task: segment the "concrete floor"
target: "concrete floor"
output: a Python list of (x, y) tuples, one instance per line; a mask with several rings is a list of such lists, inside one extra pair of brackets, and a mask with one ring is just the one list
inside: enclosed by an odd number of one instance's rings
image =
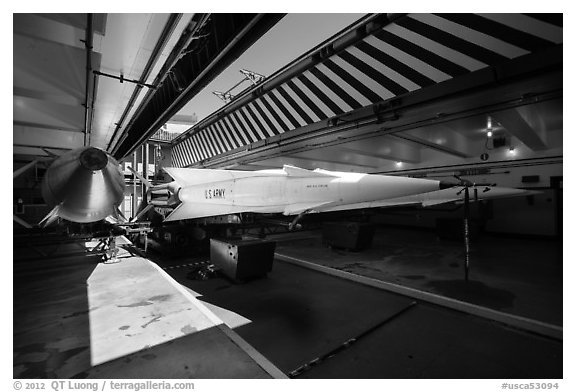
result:
[[(238, 334), (287, 374), (339, 347), (345, 342), (377, 326), (374, 330), (346, 349), (299, 374), (295, 378), (562, 378), (562, 342), (513, 329), (501, 324), (421, 302), (411, 307), (412, 299), (280, 261), (276, 258), (272, 272), (267, 277), (242, 284), (235, 284), (222, 277), (201, 281), (187, 279), (187, 267), (166, 269), (176, 280), (200, 294), (205, 301), (233, 311), (249, 319), (250, 323), (234, 329)], [(401, 315), (386, 322), (392, 316), (404, 310)], [(166, 265), (175, 263), (167, 260)]]
[(289, 236), (281, 237), (276, 249), (278, 253), (348, 272), (433, 293), (509, 313), (561, 326), (563, 308), (562, 252), (560, 240), (507, 238), (485, 235), (471, 241), (470, 282), (464, 282), (464, 246), (460, 241), (439, 240), (434, 232), (392, 227), (378, 227), (371, 248), (357, 252), (346, 251), (342, 249), (330, 248), (322, 244), (322, 235), (320, 231), (300, 233), (291, 240)]
[[(331, 351), (336, 354), (292, 375), (301, 378), (562, 378), (562, 341), (529, 333), (492, 321), (423, 302), (416, 302), (410, 298), (277, 260), (269, 277), (237, 285), (221, 276), (205, 281), (187, 279), (193, 263), (207, 259), (186, 257), (172, 260), (164, 255), (155, 255), (153, 260), (176, 280), (199, 295), (200, 300), (241, 316), (243, 320), (234, 331), (287, 375)], [(91, 378), (190, 377), (195, 372), (206, 377), (237, 377), (248, 369), (254, 377), (269, 375), (245, 363), (239, 373), (230, 370), (229, 363), (237, 363), (238, 357), (221, 355), (217, 329), (211, 328), (93, 367), (90, 362), (90, 320), (86, 281), (95, 272), (97, 259), (84, 256), (57, 258), (57, 252), (72, 254), (79, 247), (46, 245), (42, 252), (54, 256), (39, 258), (38, 252), (26, 247), (18, 253), (14, 263), (14, 378), (52, 378), (85, 377)], [(472, 266), (472, 285), (461, 286), (462, 274), (458, 259), (461, 255), (460, 244), (439, 242), (418, 232), (398, 230), (378, 233), (372, 249), (361, 253), (329, 249), (321, 246), (321, 235), (306, 232), (285, 236), (276, 250), (338, 268), (460, 298), (464, 295), (471, 300), (500, 309), (546, 316), (539, 319), (562, 320), (557, 300), (559, 289), (548, 286), (561, 277), (561, 266), (539, 260), (547, 269), (534, 260), (508, 259), (519, 247), (526, 246), (531, 254), (543, 257), (551, 251), (545, 246), (505, 241), (496, 246), (494, 241), (482, 251), (499, 258), (479, 258), (476, 248)], [(534, 287), (540, 287), (542, 306), (533, 305)], [(191, 347), (203, 347), (200, 357), (191, 358)], [(342, 343), (361, 337), (344, 350)], [(191, 374), (188, 360), (197, 363)], [(534, 311), (548, 304), (552, 309)]]
[[(15, 249), (14, 274), (14, 336), (13, 378), (258, 378), (285, 377), (258, 354), (193, 297), (149, 261), (121, 250), (117, 264), (101, 264), (98, 256), (57, 256), (81, 251), (78, 244), (50, 245)], [(39, 257), (39, 252), (52, 255)]]

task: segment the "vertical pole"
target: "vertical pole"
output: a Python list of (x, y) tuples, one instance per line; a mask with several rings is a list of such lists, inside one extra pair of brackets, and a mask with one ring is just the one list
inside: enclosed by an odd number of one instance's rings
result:
[(464, 210), (464, 230), (465, 252), (465, 281), (468, 282), (469, 275), (469, 271), (470, 257), (469, 258), (470, 250), (469, 227), (469, 189), (466, 185), (465, 189)]
[[(148, 179), (148, 166), (149, 156), (148, 151), (149, 153), (149, 147), (148, 143), (144, 143), (142, 147), (143, 154), (142, 155), (142, 175), (144, 179)], [(142, 183), (142, 199), (144, 203), (145, 198), (147, 189), (144, 183)]]
[[(132, 218), (134, 218), (136, 214), (137, 206), (137, 193), (136, 176), (132, 173), (133, 179), (133, 190), (132, 195), (133, 193), (132, 202)], [(133, 154), (133, 161), (132, 166), (133, 170), (137, 171), (137, 158), (136, 149)]]

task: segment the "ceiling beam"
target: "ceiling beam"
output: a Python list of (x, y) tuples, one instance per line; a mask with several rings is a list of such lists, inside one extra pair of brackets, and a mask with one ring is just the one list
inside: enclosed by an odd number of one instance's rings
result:
[(547, 149), (547, 146), (537, 133), (535, 129), (524, 119), (516, 109), (512, 109), (493, 114), (493, 118), (497, 119), (511, 135), (516, 137), (524, 144), (533, 151), (541, 151)]
[(111, 148), (113, 154), (118, 160), (127, 156), (154, 133), (210, 82), (282, 18), (285, 14), (217, 14), (194, 14), (189, 27), (176, 45), (153, 84), (159, 86), (156, 90), (148, 92), (135, 114), (126, 127), (117, 144)]
[(456, 150), (445, 146), (428, 141), (424, 139), (409, 135), (405, 133), (400, 133), (396, 134), (392, 134), (389, 136), (414, 143), (418, 145), (433, 149), (434, 150), (461, 158), (470, 158), (471, 156), (462, 152)]

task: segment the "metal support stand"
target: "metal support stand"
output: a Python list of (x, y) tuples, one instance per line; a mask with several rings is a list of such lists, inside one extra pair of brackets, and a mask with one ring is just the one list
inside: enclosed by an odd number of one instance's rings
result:
[(309, 210), (306, 210), (302, 212), (289, 224), (288, 228), (290, 232), (291, 231), (295, 228), (298, 229), (300, 228), (298, 224), (298, 223), (302, 218), (305, 214), (309, 212)]
[(465, 191), (464, 206), (464, 231), (465, 253), (465, 261), (464, 265), (465, 271), (465, 281), (468, 282), (469, 278), (470, 251), (470, 240), (469, 236), (470, 232), (469, 227), (469, 188), (465, 186), (464, 193)]

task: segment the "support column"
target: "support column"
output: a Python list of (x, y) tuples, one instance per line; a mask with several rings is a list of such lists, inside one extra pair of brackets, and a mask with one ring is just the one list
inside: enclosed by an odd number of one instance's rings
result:
[[(136, 177), (137, 176), (133, 175), (133, 180), (132, 201), (132, 218), (136, 217), (135, 216), (138, 204), (137, 203), (137, 194)], [(136, 171), (137, 169), (137, 156), (136, 151), (134, 151), (133, 156), (132, 168)]]

